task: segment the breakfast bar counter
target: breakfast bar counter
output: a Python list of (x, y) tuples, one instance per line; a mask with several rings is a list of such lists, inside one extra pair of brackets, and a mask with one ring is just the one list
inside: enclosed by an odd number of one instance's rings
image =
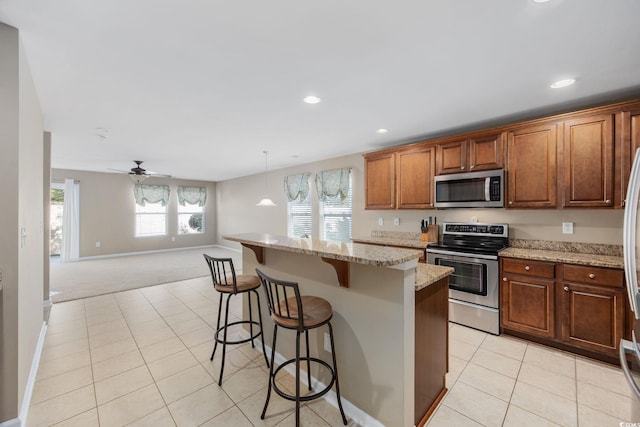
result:
[[(445, 382), (448, 354), (448, 275), (452, 272), (451, 268), (418, 264), (420, 251), (363, 244), (292, 238), (272, 234), (245, 233), (222, 236), (227, 240), (240, 243), (242, 247), (243, 274), (254, 274), (257, 268), (272, 277), (298, 282), (303, 295), (319, 296), (330, 302), (334, 311), (333, 323), (343, 405), (348, 416), (361, 425), (399, 427), (423, 425), (446, 391)], [(324, 328), (310, 334), (310, 351), (329, 361), (331, 356), (324, 348)], [(279, 341), (276, 361), (291, 358), (295, 351), (292, 339)], [(264, 321), (265, 342), (269, 344), (273, 333), (272, 322)], [(326, 373), (312, 370), (313, 381), (327, 382)], [(244, 302), (243, 317), (248, 318), (248, 303)], [(328, 394), (327, 401), (335, 403), (335, 394)]]

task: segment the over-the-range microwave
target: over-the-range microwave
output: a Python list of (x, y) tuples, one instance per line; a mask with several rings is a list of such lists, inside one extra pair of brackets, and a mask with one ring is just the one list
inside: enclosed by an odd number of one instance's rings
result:
[(435, 202), (434, 204), (436, 208), (495, 208), (504, 207), (504, 170), (492, 170), (486, 171), (457, 174), (441, 175), (434, 177), (435, 195)]

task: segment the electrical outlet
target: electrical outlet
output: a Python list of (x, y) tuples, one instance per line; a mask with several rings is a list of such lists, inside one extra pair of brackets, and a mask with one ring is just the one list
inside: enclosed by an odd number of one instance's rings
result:
[(99, 241), (95, 243), (95, 245), (97, 248), (101, 247), (101, 241), (100, 243)]
[(394, 224), (395, 226), (399, 226), (400, 224), (400, 218), (395, 217), (394, 220), (393, 218)]
[(325, 332), (324, 335), (324, 347), (325, 351), (330, 352), (331, 352), (331, 345), (329, 333)]
[(175, 236), (172, 236), (171, 239), (172, 242), (175, 242)]
[(379, 217), (378, 220), (378, 224), (379, 226), (383, 226), (384, 224), (384, 219), (383, 217)]
[(563, 234), (573, 234), (573, 226), (574, 226), (573, 222), (563, 222), (562, 224)]

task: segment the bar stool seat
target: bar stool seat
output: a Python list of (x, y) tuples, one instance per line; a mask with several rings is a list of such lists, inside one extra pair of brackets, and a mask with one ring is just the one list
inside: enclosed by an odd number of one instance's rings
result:
[[(300, 425), (300, 402), (308, 401), (321, 397), (330, 391), (335, 384), (338, 406), (344, 425), (348, 425), (341, 401), (332, 325), (331, 321), (333, 314), (332, 305), (324, 299), (313, 296), (301, 296), (299, 290), (298, 283), (281, 280), (269, 277), (256, 268), (259, 279), (262, 284), (274, 325), (269, 378), (269, 386), (265, 403), (261, 416), (264, 420), (269, 401), (272, 388), (282, 398), (296, 402), (296, 426)], [(327, 325), (329, 333), (333, 366), (321, 359), (309, 356), (309, 340), (308, 331), (322, 326)], [(306, 362), (308, 388), (312, 392), (311, 375), (311, 363), (322, 366), (329, 372), (330, 380), (323, 389), (312, 394), (300, 395), (300, 361)], [(278, 327), (296, 330), (296, 354), (295, 358), (287, 360), (275, 368), (275, 355)], [(290, 394), (281, 389), (276, 382), (276, 378), (280, 370), (295, 362), (296, 382), (296, 388), (295, 395)], [(306, 347), (306, 357), (300, 357), (300, 333), (305, 333)]]
[[(253, 275), (236, 274), (232, 258), (216, 258), (203, 254), (211, 273), (214, 288), (220, 295), (216, 331), (214, 335), (214, 347), (210, 359), (213, 360), (219, 343), (222, 344), (222, 357), (218, 385), (221, 385), (224, 369), (226, 354), (226, 346), (245, 343), (251, 341), (252, 348), (254, 345), (253, 340), (261, 336), (264, 359), (268, 367), (269, 365), (264, 342), (260, 301), (257, 290), (261, 285), (259, 278)], [(244, 320), (229, 322), (229, 301), (230, 297), (247, 292), (249, 308), (249, 320)], [(248, 325), (250, 329), (250, 334), (249, 338), (231, 339), (228, 335), (229, 328), (237, 325)], [(253, 320), (251, 294), (255, 294), (258, 304), (258, 321)], [(224, 295), (227, 295), (224, 321), (221, 325), (221, 318)], [(254, 327), (258, 328), (254, 334)]]

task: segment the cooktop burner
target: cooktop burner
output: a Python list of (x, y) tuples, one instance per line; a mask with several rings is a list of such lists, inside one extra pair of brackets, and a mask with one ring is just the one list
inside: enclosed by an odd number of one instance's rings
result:
[(508, 224), (453, 223), (443, 223), (443, 237), (441, 242), (437, 244), (430, 244), (428, 248), (434, 248), (459, 252), (489, 254), (493, 255), (498, 253), (499, 250), (508, 247)]

